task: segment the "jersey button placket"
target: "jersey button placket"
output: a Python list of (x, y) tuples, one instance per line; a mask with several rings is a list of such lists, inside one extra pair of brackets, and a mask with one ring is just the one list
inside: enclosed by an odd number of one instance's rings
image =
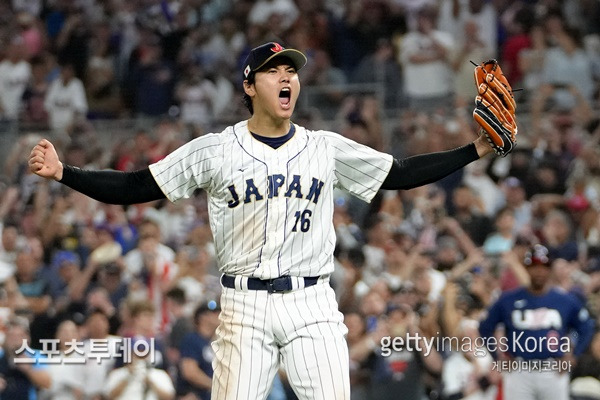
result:
[[(269, 172), (270, 175), (281, 175), (285, 177), (284, 183), (278, 190), (277, 195), (269, 199), (269, 219), (267, 231), (268, 241), (272, 244), (274, 249), (280, 249), (285, 235), (286, 223), (286, 206), (285, 189), (288, 178), (286, 172), (280, 165), (286, 165), (284, 161), (280, 160), (279, 154), (276, 152), (272, 159), (274, 165), (270, 165)], [(272, 276), (277, 277), (282, 273), (279, 271), (278, 260), (279, 252), (275, 250), (272, 254), (273, 259), (271, 260)]]
[(274, 158), (276, 164), (272, 166), (273, 174), (281, 175), (285, 177), (283, 185), (279, 188), (278, 195), (273, 197), (272, 208), (273, 223), (271, 226), (271, 233), (275, 244), (279, 249), (285, 238), (286, 220), (286, 211), (287, 199), (285, 195), (287, 185), (289, 177), (287, 175), (287, 171), (280, 166), (285, 166), (287, 160), (282, 160), (278, 152), (276, 152), (276, 156)]

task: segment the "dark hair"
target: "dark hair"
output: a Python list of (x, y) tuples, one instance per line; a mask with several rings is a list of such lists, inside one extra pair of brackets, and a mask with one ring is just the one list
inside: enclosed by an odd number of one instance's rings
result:
[(32, 58), (30, 61), (31, 66), (45, 66), (46, 62), (42, 56), (37, 55), (37, 56), (32, 57)]
[(534, 11), (532, 7), (526, 5), (520, 8), (516, 13), (514, 17), (514, 22), (522, 27), (523, 31), (526, 33), (530, 33), (533, 27), (536, 22), (536, 16)]
[(99, 308), (94, 307), (88, 311), (85, 317), (86, 322), (87, 321), (96, 315), (99, 315), (103, 317), (107, 320), (109, 319), (108, 315), (102, 310)]
[(350, 248), (347, 252), (347, 257), (350, 263), (356, 268), (361, 268), (364, 266), (365, 260), (365, 256), (363, 251), (361, 247), (353, 247), (355, 248)]
[(193, 317), (194, 324), (198, 324), (201, 316), (208, 312), (220, 312), (221, 310), (220, 306), (219, 305), (216, 301), (212, 300), (209, 301), (201, 304), (195, 309)]
[(577, 27), (569, 26), (565, 26), (564, 31), (567, 36), (571, 38), (578, 48), (579, 47), (583, 47), (583, 40), (581, 32)]
[(184, 305), (186, 302), (185, 293), (182, 289), (178, 287), (174, 287), (166, 293), (167, 298), (168, 298), (180, 305)]
[[(252, 100), (250, 96), (244, 92), (242, 100), (244, 104), (249, 111), (252, 116), (253, 114), (253, 107)], [(251, 72), (248, 76), (246, 80), (249, 84), (253, 84), (255, 81), (255, 73)]]

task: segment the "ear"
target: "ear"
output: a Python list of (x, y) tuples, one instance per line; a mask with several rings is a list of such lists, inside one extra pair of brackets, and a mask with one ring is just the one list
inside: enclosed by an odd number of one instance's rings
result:
[(253, 97), (256, 93), (255, 87), (253, 83), (249, 83), (248, 79), (243, 81), (244, 92), (251, 97)]

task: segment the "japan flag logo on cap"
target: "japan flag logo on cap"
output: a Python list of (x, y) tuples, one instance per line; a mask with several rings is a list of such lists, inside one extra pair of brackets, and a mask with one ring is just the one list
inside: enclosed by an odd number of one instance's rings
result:
[(247, 65), (245, 69), (244, 70), (244, 76), (247, 77), (248, 77), (249, 74), (251, 70), (250, 65)]

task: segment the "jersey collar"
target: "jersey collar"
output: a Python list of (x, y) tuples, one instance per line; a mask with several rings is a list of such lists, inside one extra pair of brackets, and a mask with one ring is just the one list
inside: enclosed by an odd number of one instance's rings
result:
[(252, 156), (262, 160), (264, 159), (264, 155), (270, 152), (278, 152), (287, 149), (291, 156), (296, 154), (306, 147), (308, 137), (304, 128), (294, 123), (296, 129), (292, 138), (282, 146), (277, 149), (274, 149), (254, 138), (248, 128), (248, 121), (246, 120), (238, 123), (233, 127), (233, 130), (238, 142), (245, 151)]

